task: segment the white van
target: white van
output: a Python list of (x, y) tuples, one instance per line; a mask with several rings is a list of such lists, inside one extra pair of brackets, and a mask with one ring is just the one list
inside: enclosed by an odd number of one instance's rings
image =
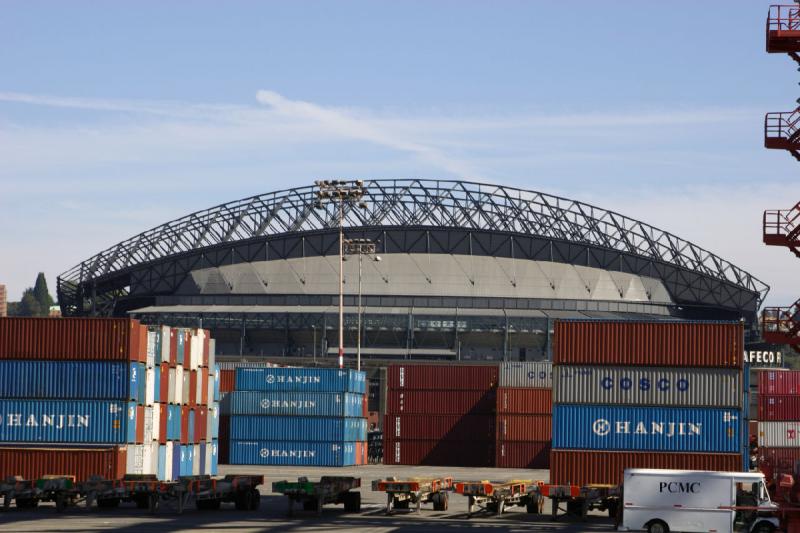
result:
[(775, 513), (777, 506), (771, 502), (765, 486), (763, 473), (751, 473), (644, 469), (625, 469), (622, 491), (623, 516), (620, 531), (647, 531), (651, 533), (686, 532), (710, 532), (727, 533), (740, 532), (770, 533), (778, 529), (779, 523)]

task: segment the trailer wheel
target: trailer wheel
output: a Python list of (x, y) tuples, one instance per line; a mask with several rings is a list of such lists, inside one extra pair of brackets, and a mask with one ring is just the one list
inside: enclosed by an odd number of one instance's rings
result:
[(405, 510), (409, 509), (409, 500), (407, 499), (405, 500), (399, 501), (395, 501), (395, 506), (394, 504), (395, 509), (405, 509)]
[(434, 493), (432, 497), (433, 507), (435, 511), (446, 511), (448, 507), (448, 495), (444, 492), (438, 492)]
[(541, 497), (535, 494), (533, 494), (528, 497), (526, 504), (526, 509), (527, 513), (532, 514), (539, 514), (540, 510), (540, 503)]
[(349, 492), (345, 494), (344, 502), (344, 506), (345, 512), (354, 513), (359, 513), (361, 509), (361, 496), (360, 492)]
[(97, 498), (97, 506), (100, 508), (114, 508), (118, 507), (120, 502), (119, 498)]
[(60, 492), (56, 494), (55, 501), (56, 511), (60, 513), (66, 509), (67, 505), (67, 501), (66, 496)]
[(38, 507), (38, 501), (34, 498), (16, 498), (16, 504), (18, 508), (26, 509), (30, 509)]
[(558, 498), (551, 498), (551, 517), (553, 521), (557, 520), (559, 507), (559, 502)]
[(755, 533), (774, 533), (775, 529), (774, 524), (767, 522), (760, 522), (753, 531)]
[(136, 494), (133, 498), (137, 509), (149, 509), (149, 498), (147, 494)]
[[(257, 511), (260, 507), (260, 492), (256, 489), (251, 489), (249, 492), (250, 497), (248, 509), (252, 511)], [(215, 499), (211, 501), (216, 501)], [(217, 508), (219, 507), (217, 504)]]
[(155, 493), (151, 493), (148, 497), (148, 509), (150, 513), (155, 513), (157, 510), (159, 502), (159, 496)]
[(614, 518), (616, 517), (619, 507), (619, 503), (616, 499), (612, 499), (607, 502), (608, 509), (608, 513), (609, 517)]
[(647, 524), (647, 533), (669, 533), (669, 529), (668, 525), (664, 522), (660, 520), (654, 520)]
[(308, 498), (310, 499), (303, 500), (302, 505), (304, 511), (315, 511), (317, 508), (317, 503), (316, 498)]

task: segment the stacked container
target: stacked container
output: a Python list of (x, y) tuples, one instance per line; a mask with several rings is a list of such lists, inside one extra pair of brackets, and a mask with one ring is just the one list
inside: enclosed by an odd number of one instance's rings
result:
[(223, 405), (229, 420), (230, 447), (228, 452), (230, 464), (247, 465), (344, 466), (367, 463), (365, 388), (365, 372), (346, 369), (316, 368), (273, 368), (236, 368), (235, 391), (227, 394)]
[(498, 366), (411, 365), (391, 365), (387, 372), (387, 401), (383, 439), (384, 464), (468, 466), (492, 466), (495, 461), (495, 442), (496, 438), (495, 413), (497, 398)]
[(758, 391), (758, 456), (759, 468), (771, 479), (776, 479), (780, 473), (795, 473), (795, 466), (800, 459), (800, 371), (786, 370), (766, 370), (759, 372)]
[(548, 362), (509, 362), (499, 365), (499, 387), (497, 391), (496, 416), (496, 455), (495, 466), (506, 468), (531, 468), (548, 469), (551, 444), (552, 415), (552, 364)]
[(624, 468), (656, 468), (737, 471), (743, 468), (743, 400), (743, 326), (739, 323), (557, 321), (555, 325), (553, 367), (553, 450), (551, 454), (551, 483), (579, 485), (592, 484), (620, 484)]

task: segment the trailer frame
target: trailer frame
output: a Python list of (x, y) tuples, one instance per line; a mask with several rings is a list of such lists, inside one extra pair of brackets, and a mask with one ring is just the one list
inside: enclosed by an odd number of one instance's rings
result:
[(448, 492), (453, 489), (453, 477), (420, 478), (403, 478), (387, 477), (389, 478), (372, 481), (372, 490), (378, 492), (385, 492), (387, 496), (385, 514), (390, 515), (395, 509), (409, 509), (413, 504), (415, 512), (420, 513), (422, 503), (433, 503), (434, 511), (447, 511), (449, 503)]
[(272, 483), (272, 491), (287, 496), (288, 504), (287, 513), (290, 517), (294, 516), (295, 503), (302, 503), (304, 511), (315, 511), (317, 515), (321, 515), (323, 506), (327, 504), (343, 504), (346, 512), (359, 513), (361, 508), (361, 496), (360, 492), (352, 490), (361, 487), (361, 478), (349, 476), (322, 476), (319, 481), (311, 481), (303, 475), (295, 482), (285, 480)]

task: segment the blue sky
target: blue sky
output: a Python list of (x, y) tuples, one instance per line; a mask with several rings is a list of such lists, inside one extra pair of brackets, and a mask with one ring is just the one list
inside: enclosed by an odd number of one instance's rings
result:
[(0, 282), (8, 283), (12, 300), (44, 269), (53, 287), (56, 275), (101, 249), (152, 226), (222, 202), (327, 177), (378, 178), (464, 178), (541, 190), (598, 204), (678, 234), (742, 266), (772, 286), (771, 304), (788, 304), (800, 296), (795, 280), (800, 265), (789, 252), (760, 245), (761, 213), (766, 208), (788, 208), (800, 199), (799, 164), (786, 154), (762, 149), (763, 113), (793, 109), (800, 79), (791, 59), (764, 53), (764, 21), (769, 3), (755, 0), (616, 2), (224, 2), (4, 2), (0, 24)]

